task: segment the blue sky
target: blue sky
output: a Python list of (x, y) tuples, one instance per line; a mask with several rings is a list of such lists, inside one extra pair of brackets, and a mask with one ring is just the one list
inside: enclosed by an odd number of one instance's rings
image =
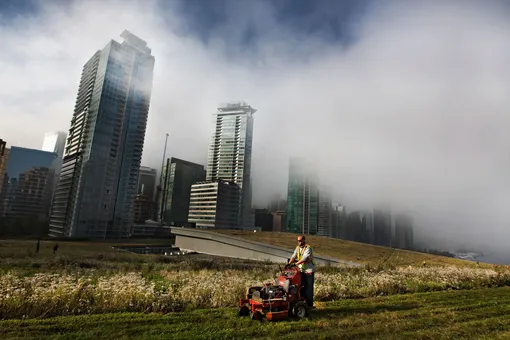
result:
[[(372, 2), (371, 0), (321, 0), (317, 1), (307, 0), (157, 0), (162, 13), (176, 9), (186, 22), (191, 33), (206, 42), (210, 39), (211, 35), (227, 25), (231, 17), (240, 17), (255, 24), (246, 28), (242, 35), (242, 40), (231, 41), (233, 43), (250, 44), (255, 40), (264, 38), (256, 25), (257, 17), (253, 15), (253, 8), (261, 6), (269, 6), (274, 10), (274, 14), (279, 23), (291, 30), (297, 35), (306, 36), (319, 36), (333, 43), (350, 43), (354, 38), (350, 25), (355, 21), (359, 20)], [(33, 15), (37, 16), (41, 6), (50, 2), (67, 6), (70, 1), (64, 0), (45, 1), (31, 0), (1, 0), (0, 5), (0, 10), (4, 24), (20, 16)], [(229, 39), (228, 34), (224, 38)]]
[[(209, 1), (199, 0), (179, 1), (178, 8), (188, 19), (193, 30), (201, 39), (207, 40), (211, 32), (225, 24), (229, 15), (243, 16), (250, 20), (258, 20), (252, 17), (251, 9), (263, 3), (269, 4), (274, 8), (276, 17), (279, 22), (300, 35), (320, 35), (334, 42), (338, 41), (342, 42), (350, 40), (349, 25), (353, 19), (358, 19), (363, 13), (370, 1), (364, 0), (349, 0), (345, 1), (331, 0), (312, 1), (308, 0), (278, 0), (274, 1), (266, 0), (255, 1), (249, 0), (213, 0)], [(254, 38), (256, 32), (251, 31), (244, 35), (247, 41)]]

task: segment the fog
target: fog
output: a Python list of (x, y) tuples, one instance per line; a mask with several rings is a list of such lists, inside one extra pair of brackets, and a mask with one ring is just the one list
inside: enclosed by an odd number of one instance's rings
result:
[[(60, 2), (41, 2), (37, 14), (0, 18), (0, 137), (11, 145), (40, 148), (45, 131), (68, 130), (82, 67), (93, 54), (126, 29), (147, 41), (156, 59), (153, 90), (142, 165), (160, 168), (166, 133), (169, 133), (167, 155), (205, 164), (213, 114), (219, 104), (243, 99), (259, 111), (255, 114), (252, 171), (255, 204), (262, 205), (276, 193), (286, 196), (289, 156), (300, 156), (313, 160), (320, 170), (322, 183), (332, 187), (336, 201), (346, 205), (348, 210), (369, 208), (380, 203), (391, 203), (392, 210), (410, 212), (416, 221), (416, 238), (432, 240), (437, 248), (469, 247), (476, 250), (505, 252), (510, 234), (506, 205), (510, 202), (510, 134), (506, 132), (510, 124), (510, 26), (508, 5), (494, 1), (428, 1), (426, 5), (405, 1), (387, 1), (374, 3), (345, 26), (353, 40), (347, 44), (335, 43), (324, 33), (304, 34), (279, 21), (276, 7), (265, 1), (231, 1), (225, 9), (228, 19), (211, 32), (208, 39), (198, 38), (176, 3), (148, 1), (85, 1), (64, 5)], [(248, 44), (241, 44), (247, 30), (255, 33), (256, 38)]]

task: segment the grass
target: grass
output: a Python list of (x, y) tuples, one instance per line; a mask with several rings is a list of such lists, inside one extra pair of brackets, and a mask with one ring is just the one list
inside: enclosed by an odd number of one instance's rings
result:
[[(35, 253), (36, 241), (0, 241), (0, 339), (95, 339), (99, 338), (208, 339), (308, 339), (510, 339), (510, 287), (510, 268), (503, 266), (491, 266), (412, 252), (404, 261), (389, 250), (377, 246), (391, 255), (385, 263), (377, 262), (378, 254), (370, 255), (371, 246), (350, 242), (311, 237), (310, 241), (316, 252), (322, 249), (364, 252), (367, 257), (364, 267), (318, 267), (315, 295), (318, 307), (309, 320), (261, 323), (235, 317), (235, 305), (247, 286), (272, 278), (278, 267), (271, 263), (225, 258), (199, 254), (173, 257), (134, 254), (114, 249), (109, 242), (60, 242), (56, 255), (52, 250), (54, 242), (42, 241), (39, 253)], [(295, 235), (286, 235), (282, 240), (294, 243)], [(421, 265), (423, 257), (431, 258), (425, 267)], [(418, 266), (408, 265), (416, 262)]]
[[(268, 264), (260, 262), (197, 254), (180, 257), (172, 257), (156, 255), (140, 255), (112, 248), (113, 245), (121, 245), (104, 242), (86, 242), (58, 241), (59, 247), (57, 253), (53, 254), (54, 241), (41, 241), (39, 253), (35, 253), (36, 247), (36, 241), (18, 240), (0, 240), (0, 274), (10, 272), (25, 276), (37, 273), (59, 273), (63, 271), (70, 272), (81, 271), (85, 272), (93, 270), (98, 274), (107, 274), (136, 271), (145, 273), (157, 272), (164, 269), (176, 270), (184, 268), (196, 270), (205, 269), (227, 270), (232, 269), (247, 270), (259, 268), (266, 269)], [(135, 241), (130, 244), (169, 244), (164, 240), (147, 240), (147, 243), (143, 241)]]
[[(52, 254), (52, 242), (43, 242), (39, 254), (34, 253), (35, 241), (0, 241), (0, 319), (28, 317), (33, 318), (117, 312), (168, 312), (207, 308), (234, 307), (248, 286), (259, 285), (274, 278), (278, 269), (277, 265), (263, 262), (199, 255), (173, 256), (139, 255), (113, 249), (109, 243), (60, 242), (57, 254)], [(452, 290), (467, 290), (510, 285), (510, 269), (506, 267), (476, 268), (448, 266), (404, 267), (399, 268), (366, 266), (362, 267), (319, 267), (316, 275), (315, 300), (324, 302), (342, 299), (355, 299), (386, 295)]]
[[(489, 263), (477, 265), (475, 262), (442, 256), (378, 246), (355, 242), (318, 236), (306, 236), (307, 242), (313, 247), (314, 253), (363, 264), (375, 266), (385, 265), (396, 266), (422, 266), (424, 261), (426, 265), (435, 266), (450, 266), (475, 267), (479, 266), (486, 267), (490, 267)], [(253, 241), (269, 244), (286, 248), (293, 249), (297, 246), (295, 233), (258, 232), (235, 230), (214, 230), (216, 232)]]
[(57, 317), (46, 319), (8, 320), (0, 321), (0, 339), (96, 339), (100, 338), (145, 339), (246, 339), (250, 338), (265, 339), (456, 339), (510, 339), (510, 288), (489, 289), (411, 294), (321, 303), (310, 319), (299, 321), (284, 321), (276, 323), (251, 321), (247, 318), (237, 318), (234, 308), (226, 308), (165, 314), (123, 313)]

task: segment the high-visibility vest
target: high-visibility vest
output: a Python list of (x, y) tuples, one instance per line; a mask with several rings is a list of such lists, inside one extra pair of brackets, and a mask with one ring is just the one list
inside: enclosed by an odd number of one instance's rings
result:
[(310, 263), (315, 266), (315, 262), (313, 258), (313, 251), (311, 246), (309, 245), (304, 245), (306, 246), (302, 248), (299, 246), (296, 247), (297, 253), (297, 261), (299, 261), (301, 260), (303, 255), (308, 248), (312, 251), (312, 254), (302, 267), (301, 266), (302, 271), (305, 271), (308, 263)]

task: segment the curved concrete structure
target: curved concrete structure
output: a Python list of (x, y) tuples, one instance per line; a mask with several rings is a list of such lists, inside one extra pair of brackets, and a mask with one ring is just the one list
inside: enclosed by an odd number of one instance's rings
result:
[[(254, 241), (246, 240), (226, 235), (199, 229), (175, 227), (171, 227), (171, 232), (175, 237), (175, 246), (185, 250), (195, 251), (201, 253), (220, 256), (267, 261), (279, 263), (286, 263), (291, 256), (294, 249), (287, 249)], [(344, 265), (359, 266), (356, 263), (325, 256), (313, 254), (316, 264), (329, 266), (336, 265)]]

